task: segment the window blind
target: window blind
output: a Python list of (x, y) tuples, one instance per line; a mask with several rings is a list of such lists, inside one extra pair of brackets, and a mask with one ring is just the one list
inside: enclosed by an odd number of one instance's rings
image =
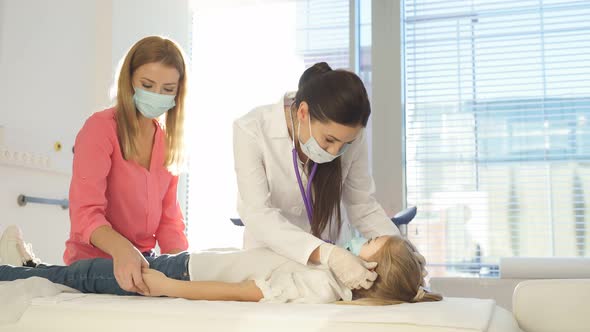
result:
[(409, 225), (410, 237), (424, 253), (431, 266), (432, 275), (498, 275), (498, 258), (507, 256), (590, 256), (590, 101), (590, 1), (526, 0), (522, 1), (500, 0), (447, 0), (441, 1), (405, 0), (402, 5), (402, 51), (404, 74), (405, 149), (407, 204), (419, 206), (418, 217)]
[(349, 33), (350, 23), (350, 5), (349, 0), (297, 0), (297, 38), (296, 43), (298, 53), (303, 57), (306, 68), (318, 62), (327, 62), (333, 69), (340, 68), (350, 68), (349, 53), (350, 37)]

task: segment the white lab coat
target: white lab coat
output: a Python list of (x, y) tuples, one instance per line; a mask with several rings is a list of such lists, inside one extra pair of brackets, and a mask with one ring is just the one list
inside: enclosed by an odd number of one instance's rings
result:
[[(310, 234), (311, 230), (293, 166), (292, 153), (292, 144), (284, 114), (284, 97), (276, 103), (271, 105), (260, 106), (234, 122), (233, 131), (234, 156), (238, 187), (238, 212), (245, 226), (244, 241), (244, 248), (267, 247), (284, 256), (302, 264), (306, 264), (310, 255), (323, 241)], [(361, 137), (353, 142), (349, 148), (341, 158), (343, 184), (342, 201), (349, 222), (366, 238), (382, 235), (394, 235), (400, 233), (374, 198), (374, 183), (368, 168), (368, 148), (364, 131)], [(321, 235), (325, 239), (336, 240), (337, 235), (333, 229), (327, 230)], [(302, 174), (302, 179), (306, 188), (307, 176)], [(301, 166), (299, 172), (303, 174)]]

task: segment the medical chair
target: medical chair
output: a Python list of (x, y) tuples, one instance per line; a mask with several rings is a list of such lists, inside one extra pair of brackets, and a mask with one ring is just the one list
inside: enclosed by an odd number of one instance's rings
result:
[[(407, 237), (407, 226), (413, 219), (416, 215), (417, 211), (417, 206), (412, 206), (401, 211), (391, 218), (391, 220), (399, 229), (402, 236)], [(232, 223), (237, 226), (245, 226), (240, 218), (230, 218)]]

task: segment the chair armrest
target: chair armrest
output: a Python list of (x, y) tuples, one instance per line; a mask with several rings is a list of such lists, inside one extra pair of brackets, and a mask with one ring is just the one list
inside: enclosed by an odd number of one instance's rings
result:
[(590, 279), (542, 279), (538, 280), (529, 280), (519, 283), (515, 289), (513, 296), (513, 313), (520, 327), (527, 332), (576, 332), (589, 331), (590, 327)]

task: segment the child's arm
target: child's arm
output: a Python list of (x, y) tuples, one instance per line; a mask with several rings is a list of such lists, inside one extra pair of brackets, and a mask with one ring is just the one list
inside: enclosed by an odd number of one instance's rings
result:
[(144, 280), (150, 290), (150, 296), (163, 296), (183, 298), (193, 300), (243, 301), (256, 302), (263, 298), (263, 294), (252, 280), (239, 283), (232, 283), (209, 281), (185, 281), (172, 279), (167, 277), (161, 272), (151, 269), (144, 268), (142, 271)]
[(262, 293), (252, 280), (239, 283), (230, 283), (210, 281), (186, 281), (169, 279), (169, 283), (166, 296), (173, 297), (179, 297), (192, 300), (204, 300), (227, 301), (242, 301), (257, 302), (263, 298)]

